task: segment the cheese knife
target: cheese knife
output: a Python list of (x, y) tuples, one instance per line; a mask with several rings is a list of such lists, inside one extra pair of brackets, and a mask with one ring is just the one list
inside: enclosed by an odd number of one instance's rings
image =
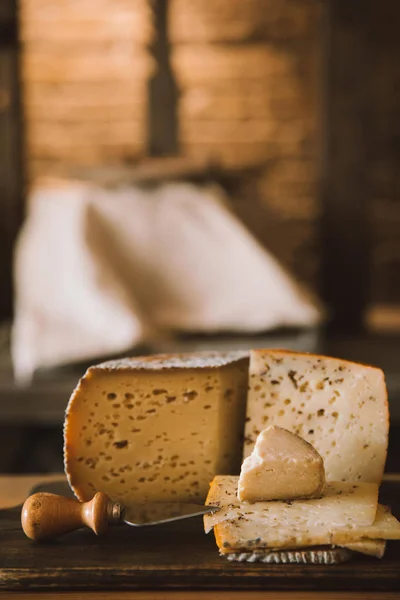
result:
[(154, 525), (190, 518), (219, 510), (217, 506), (207, 506), (199, 504), (172, 502), (156, 502), (134, 503), (124, 506), (118, 502), (114, 502), (103, 492), (98, 492), (89, 502), (81, 503), (74, 499), (46, 492), (39, 492), (30, 496), (23, 505), (21, 515), (21, 522), (23, 530), (28, 538), (37, 541), (45, 541), (73, 531), (85, 526), (90, 528), (99, 536), (107, 530), (109, 524), (125, 523), (135, 527)]

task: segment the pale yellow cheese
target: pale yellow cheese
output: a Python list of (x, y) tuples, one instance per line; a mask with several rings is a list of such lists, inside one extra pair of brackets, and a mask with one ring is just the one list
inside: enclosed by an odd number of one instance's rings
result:
[(340, 546), (356, 552), (371, 556), (374, 556), (381, 559), (384, 555), (386, 547), (386, 540), (378, 539), (360, 539), (360, 540), (353, 542), (345, 544), (340, 544)]
[[(293, 549), (329, 545), (342, 546), (361, 553), (382, 557), (385, 549), (385, 539), (400, 539), (400, 524), (390, 513), (388, 509), (377, 504), (377, 484), (361, 483), (354, 488), (352, 483), (330, 483), (326, 485), (324, 498), (317, 500), (300, 500), (289, 503), (282, 502), (259, 502), (252, 505), (238, 502), (235, 492), (237, 477), (220, 476), (213, 480), (206, 503), (219, 506), (220, 510), (212, 515), (205, 515), (204, 520), (206, 533), (213, 527), (217, 543), (222, 553), (261, 551), (265, 552), (280, 549)], [(361, 525), (359, 521), (369, 521), (369, 525)]]
[(215, 526), (214, 531), (218, 545), (222, 553), (262, 550), (294, 549), (327, 545), (331, 545), (331, 535), (328, 529), (323, 526), (291, 526), (289, 525), (280, 527), (276, 526), (272, 527), (262, 519), (257, 519), (245, 520), (244, 518), (240, 520), (235, 519), (219, 523)]
[(321, 457), (311, 444), (287, 430), (277, 426), (272, 426), (262, 431), (258, 436), (252, 454), (243, 461), (238, 484), (238, 497), (239, 501), (256, 502), (266, 500), (288, 500), (300, 498), (313, 498), (321, 496), (325, 480), (323, 461)]
[(112, 499), (124, 502), (154, 500), (203, 501), (206, 497), (210, 481), (216, 473), (239, 473), (241, 459), (243, 427), (248, 377), (248, 355), (242, 352), (226, 353), (198, 353), (179, 355), (166, 355), (113, 361), (89, 368), (73, 393), (66, 412), (64, 439), (65, 470), (73, 491), (80, 500), (88, 500), (98, 491), (105, 491)]
[(246, 536), (251, 539), (250, 531), (254, 532), (268, 530), (268, 540), (279, 545), (280, 541), (287, 543), (298, 534), (307, 538), (311, 535), (325, 536), (327, 529), (331, 530), (338, 527), (359, 525), (368, 526), (374, 522), (378, 503), (378, 485), (371, 483), (354, 484), (347, 482), (331, 482), (325, 486), (323, 498), (304, 500), (259, 502), (252, 504), (239, 501), (237, 497), (238, 476), (216, 476), (212, 482), (206, 503), (221, 508), (213, 514), (205, 515), (204, 522), (206, 533), (218, 523), (229, 522), (239, 523), (242, 531), (246, 531)]
[[(327, 533), (321, 533), (317, 536), (303, 535), (302, 537), (293, 539), (289, 546), (282, 547), (280, 544), (275, 547), (267, 546), (262, 547), (255, 545), (252, 539), (249, 545), (244, 538), (239, 542), (231, 535), (234, 524), (221, 523), (215, 526), (214, 533), (217, 544), (221, 554), (226, 554), (248, 552), (253, 552), (265, 554), (276, 551), (283, 550), (291, 551), (312, 548), (315, 550), (326, 548), (326, 546), (331, 546), (331, 536)], [(362, 539), (345, 544), (336, 545), (362, 554), (379, 558), (383, 558), (386, 547), (386, 541), (379, 539)], [(235, 546), (236, 543), (241, 543), (241, 546)]]
[(281, 549), (292, 549), (328, 545), (334, 545), (347, 548), (351, 550), (381, 558), (385, 552), (386, 542), (381, 536), (386, 534), (389, 539), (400, 539), (397, 523), (393, 522), (392, 528), (381, 528), (378, 521), (370, 527), (368, 533), (372, 538), (364, 538), (364, 528), (354, 528), (344, 536), (328, 526), (301, 525), (276, 527), (270, 528), (262, 518), (253, 520), (235, 519), (215, 524), (214, 531), (217, 543), (222, 553), (251, 551), (260, 550), (267, 551)]
[(358, 525), (354, 523), (349, 523), (346, 527), (340, 528), (335, 528), (333, 535), (332, 542), (339, 545), (346, 544), (351, 540), (358, 538), (377, 539), (381, 538), (387, 540), (400, 540), (400, 523), (391, 513), (389, 508), (378, 504), (376, 516), (373, 524), (365, 526)]
[(245, 458), (252, 452), (257, 436), (266, 426), (277, 425), (296, 433), (312, 444), (323, 458), (327, 481), (368, 481), (380, 483), (386, 458), (389, 421), (387, 394), (383, 372), (379, 369), (328, 357), (277, 350), (255, 350), (251, 352), (244, 454)]

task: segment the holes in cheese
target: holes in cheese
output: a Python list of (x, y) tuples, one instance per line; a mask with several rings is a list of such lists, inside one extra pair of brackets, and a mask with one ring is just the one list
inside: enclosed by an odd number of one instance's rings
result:
[(66, 413), (64, 432), (64, 448), (65, 468), (71, 487), (80, 500), (89, 500), (96, 491), (104, 491), (113, 499), (128, 503), (135, 500), (203, 501), (206, 496), (210, 481), (216, 473), (239, 472), (241, 458), (243, 427), (248, 379), (248, 354), (241, 352), (226, 353), (197, 353), (171, 356), (167, 355), (113, 361), (90, 368), (79, 383), (70, 400)]
[(297, 435), (283, 428), (275, 426), (264, 429), (258, 436), (252, 454), (243, 461), (238, 484), (238, 499), (242, 501), (253, 502), (275, 500), (289, 500), (299, 498), (313, 498), (321, 496), (325, 480), (323, 460), (313, 446)]
[(249, 532), (266, 531), (266, 543), (276, 545), (293, 543), (293, 538), (297, 539), (299, 545), (308, 545), (312, 536), (319, 537), (313, 544), (326, 544), (327, 535), (332, 529), (345, 526), (369, 526), (374, 522), (378, 504), (378, 485), (373, 483), (354, 484), (347, 482), (333, 482), (326, 484), (323, 497), (319, 499), (259, 502), (253, 504), (241, 503), (237, 497), (238, 476), (215, 476), (205, 503), (221, 507), (218, 512), (204, 516), (205, 531), (209, 532), (215, 525), (224, 523), (233, 524), (242, 532), (246, 532), (247, 539), (253, 539)]
[(379, 369), (333, 358), (278, 350), (253, 350), (250, 356), (250, 372), (246, 422), (244, 456), (249, 456), (253, 449), (257, 436), (266, 426), (277, 425), (296, 433), (312, 444), (323, 458), (327, 481), (381, 481), (387, 453), (389, 418), (386, 387), (383, 372)]

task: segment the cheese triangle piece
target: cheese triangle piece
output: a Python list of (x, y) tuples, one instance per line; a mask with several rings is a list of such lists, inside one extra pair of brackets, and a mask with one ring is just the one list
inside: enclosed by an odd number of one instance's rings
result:
[(252, 454), (243, 461), (238, 484), (238, 497), (239, 501), (254, 502), (276, 500), (285, 500), (313, 498), (320, 497), (325, 481), (323, 460), (313, 446), (300, 437), (281, 427), (273, 426), (262, 431), (257, 438)]

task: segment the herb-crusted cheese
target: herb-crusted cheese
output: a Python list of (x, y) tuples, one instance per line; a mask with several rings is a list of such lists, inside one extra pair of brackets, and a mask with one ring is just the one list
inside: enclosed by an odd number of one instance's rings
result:
[(65, 470), (71, 486), (79, 500), (89, 500), (96, 491), (105, 491), (112, 499), (124, 502), (154, 500), (201, 501), (206, 497), (210, 481), (216, 473), (238, 473), (240, 468), (243, 428), (248, 377), (248, 354), (243, 352), (224, 353), (197, 353), (171, 356), (167, 355), (111, 361), (89, 368), (72, 395), (67, 409), (64, 432), (64, 448)]
[(272, 426), (262, 431), (258, 436), (252, 454), (243, 461), (238, 484), (238, 497), (239, 501), (255, 502), (269, 500), (289, 500), (299, 498), (313, 498), (321, 496), (325, 480), (323, 460), (313, 446), (297, 435), (283, 428), (276, 426)]
[(383, 373), (380, 369), (333, 358), (278, 350), (253, 350), (250, 359), (250, 373), (246, 423), (244, 457), (252, 452), (257, 436), (266, 426), (277, 425), (296, 433), (312, 444), (323, 458), (327, 481), (360, 481), (381, 482), (387, 451), (389, 419), (386, 387)]
[(323, 497), (319, 499), (284, 501), (259, 502), (252, 504), (240, 502), (237, 497), (238, 476), (216, 476), (211, 484), (206, 503), (220, 507), (219, 511), (204, 516), (204, 523), (206, 532), (219, 523), (233, 521), (242, 525), (256, 530), (258, 526), (269, 531), (271, 536), (276, 535), (276, 541), (285, 536), (291, 539), (298, 528), (302, 536), (309, 532), (325, 534), (327, 526), (331, 529), (337, 527), (361, 525), (370, 525), (374, 522), (378, 503), (378, 485), (373, 483), (365, 483), (333, 482), (326, 484)]
[[(281, 549), (291, 549), (330, 545), (337, 545), (362, 553), (382, 557), (385, 549), (385, 539), (400, 539), (400, 524), (386, 508), (377, 504), (377, 485), (368, 483), (354, 484), (346, 482), (326, 484), (324, 497), (319, 500), (300, 500), (289, 503), (283, 502), (261, 502), (251, 505), (237, 501), (235, 490), (237, 477), (221, 477), (213, 479), (207, 499), (207, 504), (220, 506), (220, 510), (212, 515), (205, 515), (204, 520), (206, 533), (213, 528), (216, 540), (221, 553), (261, 551), (265, 552)], [(360, 521), (369, 521), (370, 525), (359, 525)]]

